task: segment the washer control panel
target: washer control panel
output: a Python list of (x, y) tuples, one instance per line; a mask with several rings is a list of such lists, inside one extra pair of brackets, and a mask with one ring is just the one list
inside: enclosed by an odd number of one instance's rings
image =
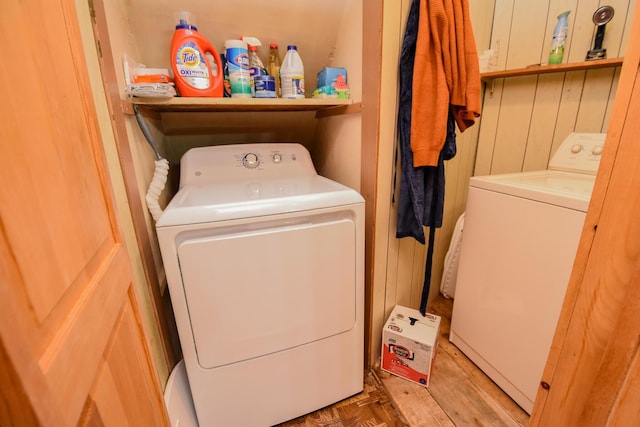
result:
[[(262, 165), (263, 161), (265, 161), (261, 158), (262, 154), (260, 155), (254, 152), (248, 152), (242, 156), (242, 162), (243, 166), (249, 169), (253, 169), (257, 168)], [(279, 151), (275, 151), (270, 153), (267, 157), (266, 161), (275, 164), (281, 164), (286, 154)], [(294, 162), (297, 161), (297, 154), (290, 154), (289, 159)]]
[(550, 161), (548, 169), (589, 174), (595, 175), (599, 166), (600, 159), (603, 152), (606, 135), (605, 133), (571, 133), (562, 143)]
[(228, 182), (233, 180), (283, 178), (306, 175), (317, 175), (308, 150), (299, 143), (253, 143), (246, 144), (225, 145), (193, 148), (183, 155), (181, 162), (181, 169), (180, 186), (188, 184), (202, 184), (220, 182)]
[(257, 168), (260, 164), (260, 160), (257, 154), (253, 153), (248, 153), (243, 156), (242, 160), (242, 164), (247, 168), (252, 169)]

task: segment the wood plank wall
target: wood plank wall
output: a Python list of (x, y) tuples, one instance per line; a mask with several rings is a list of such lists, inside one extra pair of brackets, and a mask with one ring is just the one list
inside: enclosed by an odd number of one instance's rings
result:
[[(571, 132), (606, 132), (620, 72), (618, 68), (497, 79), (492, 87), (485, 87), (482, 117), (478, 123), (463, 134), (458, 133), (458, 155), (446, 163), (446, 196), (443, 228), (437, 229), (430, 300), (438, 294), (444, 267), (444, 260), (456, 222), (465, 209), (468, 181), (470, 176), (544, 169), (560, 143)], [(592, 45), (595, 27), (591, 19), (595, 10), (602, 5), (611, 5), (615, 11), (613, 19), (607, 24), (604, 44), (609, 58), (623, 56), (635, 5), (635, 0), (616, 0), (601, 2), (590, 0), (552, 0), (531, 2), (522, 0), (496, 0), (492, 2), (469, 0), (478, 53), (491, 47), (499, 50), (498, 69), (509, 69), (547, 63), (554, 26), (560, 13), (570, 9), (568, 41), (564, 62), (581, 62)], [(384, 292), (378, 288), (379, 300), (374, 302), (374, 332), (378, 323), (380, 328), (395, 304), (418, 308), (423, 282), (426, 247), (408, 238), (395, 239), (397, 207), (390, 203), (388, 229), (387, 264), (385, 274)], [(401, 23), (394, 26), (385, 24), (384, 39), (395, 38), (400, 46), (410, 1), (404, 0), (392, 6), (385, 2), (385, 14), (400, 17)], [(391, 55), (384, 56), (383, 61), (392, 61)], [(371, 349), (376, 354), (379, 347)], [(380, 174), (385, 172), (381, 165)]]
[[(492, 89), (485, 92), (476, 165), (474, 175), (482, 175), (544, 169), (560, 143), (571, 132), (606, 132), (621, 67), (594, 70), (526, 76), (496, 80)], [(623, 56), (630, 22), (636, 2), (632, 0), (615, 0), (602, 3), (591, 0), (556, 0), (540, 2), (497, 0), (491, 45), (499, 50), (498, 69), (512, 69), (547, 63), (553, 30), (558, 14), (570, 9), (568, 45), (563, 62), (583, 62), (587, 51), (592, 48), (595, 29), (592, 19), (594, 11), (603, 4), (612, 6), (615, 11), (613, 19), (607, 24), (604, 44), (609, 58)]]
[[(397, 204), (392, 202), (393, 193), (398, 193), (401, 170), (394, 163), (397, 140), (396, 133), (398, 64), (407, 16), (412, 0), (402, 0), (401, 2), (389, 1), (384, 2), (384, 10), (381, 91), (381, 113), (378, 176), (378, 205), (376, 209), (376, 238), (375, 257), (376, 263), (373, 292), (371, 350), (374, 358), (379, 357), (382, 326), (396, 304), (418, 308), (421, 296), (427, 247), (410, 238), (396, 239)], [(446, 164), (446, 191), (443, 227), (437, 230), (434, 251), (433, 279), (430, 297), (438, 294), (443, 267), (443, 262), (457, 219), (464, 210), (468, 180), (473, 170), (479, 126), (475, 125), (457, 138), (458, 154)], [(469, 5), (472, 18), (477, 47), (479, 51), (489, 48), (494, 1), (470, 0)]]

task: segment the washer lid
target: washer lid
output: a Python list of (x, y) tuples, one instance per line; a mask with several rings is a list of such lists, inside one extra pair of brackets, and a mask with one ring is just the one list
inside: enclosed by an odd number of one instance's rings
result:
[(359, 203), (363, 203), (364, 199), (358, 192), (343, 185), (318, 175), (310, 175), (291, 178), (260, 180), (251, 179), (232, 182), (184, 186), (173, 198), (156, 224), (156, 227), (160, 227), (247, 218), (270, 215), (303, 211)]
[(587, 174), (548, 170), (477, 177), (471, 177), (469, 186), (493, 191), (568, 208), (586, 212), (588, 207), (595, 180), (595, 176)]

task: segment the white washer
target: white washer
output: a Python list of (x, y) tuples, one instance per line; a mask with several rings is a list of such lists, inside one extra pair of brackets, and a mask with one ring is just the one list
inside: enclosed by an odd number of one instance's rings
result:
[[(298, 144), (275, 143), (218, 146), (190, 149), (181, 160), (180, 188), (163, 213), (156, 226), (194, 407), (200, 426), (269, 426), (308, 413), (362, 391), (364, 359), (364, 200), (358, 192), (316, 174), (307, 149)], [(172, 406), (190, 407), (176, 404), (174, 396)]]
[(469, 188), (450, 332), (450, 340), (526, 411), (531, 412), (568, 284), (606, 135), (573, 133), (567, 137), (551, 160), (548, 170), (471, 178)]

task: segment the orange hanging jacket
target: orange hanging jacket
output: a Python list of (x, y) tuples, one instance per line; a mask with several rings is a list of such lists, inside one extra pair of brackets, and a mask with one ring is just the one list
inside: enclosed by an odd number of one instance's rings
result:
[(480, 115), (480, 78), (478, 58), (470, 17), (467, 0), (421, 0), (412, 87), (411, 142), (414, 167), (427, 166), (437, 166), (438, 157), (446, 138), (448, 112), (450, 108), (461, 132), (472, 126)]

